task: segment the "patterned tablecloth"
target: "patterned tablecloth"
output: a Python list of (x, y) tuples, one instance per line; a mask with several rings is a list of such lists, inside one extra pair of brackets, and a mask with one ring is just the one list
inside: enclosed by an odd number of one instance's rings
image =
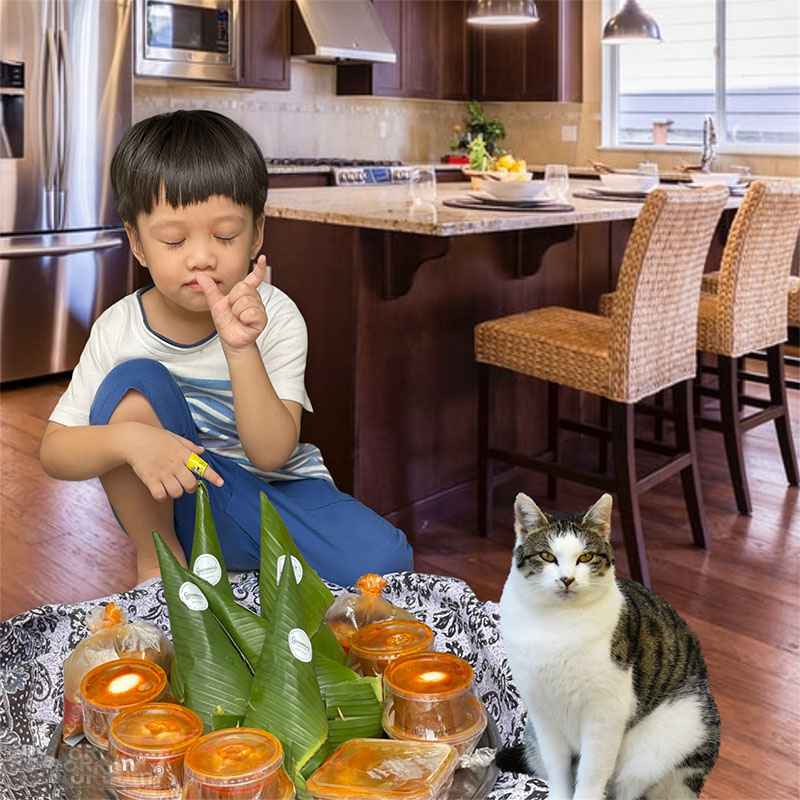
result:
[[(88, 632), (84, 625), (86, 611), (112, 600), (132, 618), (146, 620), (169, 633), (169, 621), (161, 580), (153, 578), (132, 591), (81, 604), (42, 606), (0, 623), (0, 799), (60, 800), (71, 797), (69, 776), (45, 752), (54, 731), (61, 720), (63, 696), (62, 665), (66, 656)], [(475, 670), (475, 688), (495, 722), (503, 743), (520, 741), (524, 714), (509, 672), (499, 634), (497, 603), (479, 601), (463, 580), (413, 573), (390, 574), (384, 595), (389, 601), (410, 611), (435, 631), (435, 650), (452, 652), (468, 660)], [(541, 800), (547, 796), (544, 784), (524, 776), (501, 772), (488, 800)], [(233, 579), (234, 594), (241, 604), (257, 612), (258, 573), (242, 573)], [(346, 590), (330, 585), (335, 595)]]

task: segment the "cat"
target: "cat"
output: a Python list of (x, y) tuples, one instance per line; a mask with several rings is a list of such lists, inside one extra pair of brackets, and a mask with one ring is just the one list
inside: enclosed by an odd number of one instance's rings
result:
[(549, 800), (639, 800), (697, 798), (719, 752), (720, 721), (697, 638), (670, 605), (640, 584), (615, 578), (613, 550), (609, 540), (612, 500), (606, 493), (586, 512), (547, 516), (526, 494), (518, 494), (514, 506), (515, 547), (511, 569), (500, 599), (500, 628), (511, 673), (528, 713), (523, 744), (501, 750), (496, 756), (499, 768), (534, 774), (549, 782)]

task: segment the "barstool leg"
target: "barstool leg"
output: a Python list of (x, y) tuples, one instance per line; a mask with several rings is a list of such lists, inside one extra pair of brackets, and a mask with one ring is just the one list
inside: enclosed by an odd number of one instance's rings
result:
[[(554, 463), (558, 464), (559, 436), (559, 384), (552, 382), (548, 382), (547, 387), (547, 405), (548, 429), (547, 433), (548, 449), (551, 455), (551, 459)], [(548, 474), (547, 479), (547, 497), (551, 499), (555, 499), (557, 491), (557, 480), (555, 476)]]
[(788, 483), (793, 486), (798, 486), (798, 465), (792, 437), (786, 391), (784, 351), (784, 344), (777, 344), (767, 349), (767, 362), (770, 397), (770, 401), (773, 406), (781, 406), (784, 414), (775, 418), (774, 422), (782, 458)]
[(485, 364), (478, 364), (478, 474), (477, 489), (478, 533), (483, 536), (488, 536), (492, 529), (492, 512), (493, 472), (488, 454), (489, 444), (491, 432), (492, 410), (489, 367)]
[(752, 508), (743, 455), (742, 434), (739, 413), (739, 400), (737, 394), (738, 372), (736, 358), (718, 355), (721, 424), (729, 470), (739, 514), (750, 515)]
[(610, 406), (613, 437), (613, 452), (617, 499), (622, 525), (623, 538), (631, 577), (649, 588), (651, 584), (646, 556), (640, 516), (634, 442), (634, 405), (611, 401)]
[(708, 549), (711, 543), (706, 522), (700, 482), (694, 426), (693, 407), (693, 381), (690, 379), (676, 384), (672, 390), (676, 444), (677, 450), (691, 454), (691, 464), (680, 472), (681, 482), (694, 542), (697, 546)]

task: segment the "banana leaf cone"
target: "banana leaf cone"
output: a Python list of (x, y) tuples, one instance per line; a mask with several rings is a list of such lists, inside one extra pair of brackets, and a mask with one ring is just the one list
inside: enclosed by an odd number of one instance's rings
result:
[(312, 637), (312, 643), (314, 648), (315, 660), (318, 655), (322, 655), (342, 665), (349, 665), (348, 656), (342, 647), (332, 630), (326, 622), (322, 622)]
[(183, 687), (183, 704), (197, 713), (203, 721), (205, 733), (213, 729), (212, 715), (218, 713), (242, 715), (251, 689), (252, 677), (238, 650), (210, 608), (205, 596), (198, 586), (201, 581), (180, 565), (159, 534), (154, 532), (154, 540), (158, 557), (169, 615), (172, 638)]
[(305, 617), (299, 588), (287, 557), (281, 577), (261, 655), (253, 679), (244, 725), (268, 730), (280, 740), (284, 750), (286, 771), (291, 776), (300, 770), (322, 746), (327, 737), (328, 728), (326, 712), (314, 669), (312, 644), (304, 628)]
[(200, 579), (195, 581), (205, 596), (213, 613), (226, 630), (244, 657), (252, 674), (260, 655), (268, 624), (265, 619), (247, 609), (236, 601), (229, 583), (208, 497), (208, 489), (203, 481), (198, 480), (194, 536), (189, 570)]
[(278, 592), (279, 570), (279, 561), (284, 558), (292, 563), (300, 588), (305, 618), (305, 629), (311, 636), (317, 631), (326, 611), (334, 599), (333, 595), (317, 573), (308, 564), (298, 549), (281, 517), (264, 492), (261, 492), (261, 545), (259, 587), (262, 617), (269, 618)]

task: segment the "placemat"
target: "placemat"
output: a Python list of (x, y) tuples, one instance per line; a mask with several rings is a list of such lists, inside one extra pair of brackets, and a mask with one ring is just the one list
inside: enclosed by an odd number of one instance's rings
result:
[(602, 194), (588, 190), (583, 191), (574, 191), (572, 196), (586, 199), (606, 201), (616, 202), (637, 203), (642, 203), (646, 199), (646, 195), (637, 196), (635, 195), (622, 196), (622, 195), (617, 196), (610, 194)]
[(458, 197), (443, 200), (443, 205), (457, 208), (488, 211), (507, 211), (528, 213), (551, 212), (569, 212), (574, 211), (574, 206), (567, 204), (559, 204), (555, 203), (522, 205), (494, 203), (487, 203), (468, 197)]

